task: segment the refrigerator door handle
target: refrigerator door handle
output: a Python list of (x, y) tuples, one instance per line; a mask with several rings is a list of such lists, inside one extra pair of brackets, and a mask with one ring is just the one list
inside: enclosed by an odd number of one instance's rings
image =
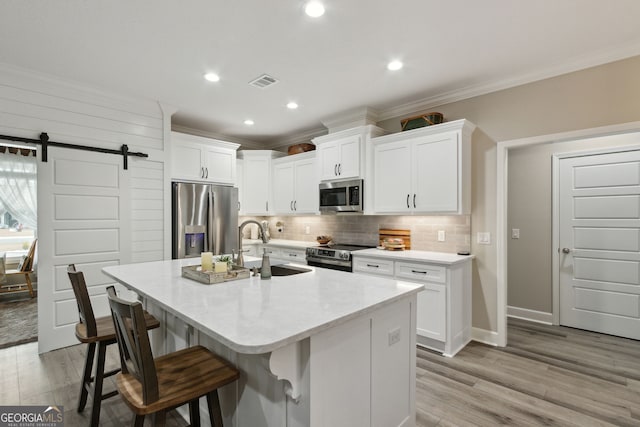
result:
[(210, 188), (208, 194), (208, 214), (207, 239), (206, 246), (205, 250), (209, 252), (215, 252), (213, 247), (214, 215), (214, 204), (215, 202), (214, 193)]

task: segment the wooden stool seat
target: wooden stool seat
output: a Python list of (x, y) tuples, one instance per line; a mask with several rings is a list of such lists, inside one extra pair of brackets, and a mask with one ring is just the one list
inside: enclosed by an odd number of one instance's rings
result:
[(176, 407), (205, 395), (211, 391), (234, 381), (238, 378), (238, 371), (229, 364), (202, 346), (197, 346), (188, 348), (154, 359), (158, 384), (159, 399), (145, 406), (143, 398), (142, 385), (133, 375), (121, 373), (116, 376), (117, 386), (121, 396), (135, 414), (145, 415)]
[[(80, 321), (75, 328), (76, 336), (79, 341), (87, 344), (87, 351), (77, 411), (82, 412), (86, 405), (88, 394), (92, 393), (92, 408), (90, 426), (98, 427), (101, 408), (101, 401), (114, 396), (118, 394), (117, 389), (103, 395), (102, 391), (104, 378), (117, 374), (120, 369), (105, 372), (106, 346), (116, 343), (116, 334), (112, 316), (95, 318), (83, 273), (76, 270), (74, 264), (69, 264), (67, 271), (76, 299)], [(158, 320), (145, 311), (143, 315), (145, 324), (143, 325), (147, 330), (157, 328), (160, 324)], [(92, 375), (96, 345), (98, 351), (96, 363), (95, 375)]]
[[(78, 340), (83, 343), (91, 343), (101, 341), (109, 341), (116, 342), (115, 330), (112, 317), (110, 316), (104, 316), (106, 317), (95, 318), (96, 328), (97, 332), (95, 336), (91, 336), (87, 335), (87, 328), (85, 323), (76, 323), (75, 334)], [(145, 320), (147, 325), (147, 329), (154, 329), (160, 327), (160, 322), (152, 315), (145, 311), (144, 310)]]
[(167, 411), (187, 403), (189, 407), (191, 426), (200, 426), (199, 398), (206, 395), (211, 425), (217, 427), (222, 427), (222, 416), (217, 389), (240, 378), (239, 373), (232, 365), (201, 346), (195, 346), (153, 359), (147, 332), (144, 328), (144, 316), (141, 303), (122, 300), (116, 296), (114, 287), (110, 286), (107, 290), (114, 323), (120, 356), (122, 371), (116, 377), (117, 386), (121, 396), (134, 413), (134, 426), (142, 426), (146, 415), (153, 414), (152, 426), (164, 426)]

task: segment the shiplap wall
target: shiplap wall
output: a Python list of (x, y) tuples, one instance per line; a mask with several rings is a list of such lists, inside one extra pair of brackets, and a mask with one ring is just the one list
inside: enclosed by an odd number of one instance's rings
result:
[[(149, 154), (149, 159), (130, 158), (127, 195), (131, 209), (130, 220), (126, 227), (131, 236), (125, 240), (131, 245), (130, 249), (123, 252), (128, 259), (121, 258), (119, 262), (138, 262), (164, 259), (167, 247), (165, 227), (168, 221), (165, 217), (167, 176), (165, 165), (167, 154), (164, 141), (170, 127), (170, 117), (166, 117), (157, 102), (133, 99), (58, 80), (48, 76), (33, 73), (0, 63), (0, 134), (37, 139), (40, 132), (47, 132), (50, 140), (54, 141), (117, 149), (123, 144), (127, 144), (130, 151), (140, 151)], [(58, 269), (51, 260), (52, 254), (39, 250), (39, 264), (52, 265), (54, 269), (40, 270), (38, 275), (39, 305), (48, 304), (68, 298), (70, 303), (73, 297), (65, 274), (55, 274)], [(41, 344), (40, 352), (75, 343), (70, 323), (68, 340), (58, 340), (58, 344)], [(40, 335), (49, 328), (58, 327), (52, 319), (40, 319)], [(104, 287), (97, 281), (91, 290), (104, 292)]]

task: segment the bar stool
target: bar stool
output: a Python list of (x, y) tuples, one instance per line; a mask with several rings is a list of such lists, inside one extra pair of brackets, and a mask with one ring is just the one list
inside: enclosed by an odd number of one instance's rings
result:
[[(91, 423), (92, 427), (98, 426), (101, 406), (101, 401), (118, 394), (116, 390), (102, 395), (103, 379), (118, 373), (120, 369), (104, 372), (106, 350), (108, 345), (116, 343), (114, 323), (111, 316), (95, 318), (83, 273), (75, 270), (75, 265), (70, 264), (67, 269), (78, 307), (80, 321), (76, 324), (75, 333), (78, 340), (82, 343), (88, 344), (79, 400), (77, 411), (82, 412), (86, 405), (88, 393), (92, 391), (93, 405), (92, 403)], [(144, 328), (149, 329), (157, 328), (160, 324), (158, 320), (148, 313), (144, 312)], [(96, 343), (98, 348), (97, 364), (95, 376), (91, 376), (96, 347)]]
[(161, 426), (165, 424), (166, 411), (188, 403), (189, 407), (191, 426), (200, 426), (199, 405), (199, 398), (206, 394), (211, 426), (222, 427), (222, 417), (218, 393), (218, 388), (237, 380), (240, 372), (223, 359), (201, 346), (191, 347), (153, 359), (152, 353), (144, 323), (144, 314), (140, 303), (122, 300), (116, 296), (114, 286), (109, 286), (107, 290), (118, 342), (122, 371), (116, 376), (117, 387), (121, 396), (134, 413), (134, 426), (142, 426), (146, 415), (153, 414), (153, 426)]

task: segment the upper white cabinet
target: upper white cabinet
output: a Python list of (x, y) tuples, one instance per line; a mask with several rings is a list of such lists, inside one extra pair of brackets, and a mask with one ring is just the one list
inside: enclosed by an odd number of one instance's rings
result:
[(465, 120), (451, 122), (380, 137), (372, 139), (373, 151), (373, 175), (374, 213), (466, 214), (470, 213), (471, 177), (471, 135), (476, 126)]
[(275, 214), (309, 214), (318, 212), (318, 184), (316, 164), (316, 153), (313, 151), (273, 160), (273, 210)]
[(268, 150), (243, 150), (238, 152), (238, 156), (242, 159), (243, 167), (242, 187), (241, 192), (242, 197), (240, 200), (241, 213), (244, 215), (269, 215), (273, 214), (273, 207), (271, 197), (271, 193), (272, 160), (286, 155), (284, 153)]
[(236, 180), (236, 154), (239, 144), (174, 132), (172, 132), (172, 155), (171, 159), (173, 179), (208, 182), (234, 185)]
[(383, 130), (374, 126), (367, 125), (318, 137), (313, 139), (313, 143), (317, 146), (317, 155), (320, 178), (322, 181), (347, 179), (356, 178), (365, 178), (366, 170), (366, 143), (371, 137), (381, 135)]

